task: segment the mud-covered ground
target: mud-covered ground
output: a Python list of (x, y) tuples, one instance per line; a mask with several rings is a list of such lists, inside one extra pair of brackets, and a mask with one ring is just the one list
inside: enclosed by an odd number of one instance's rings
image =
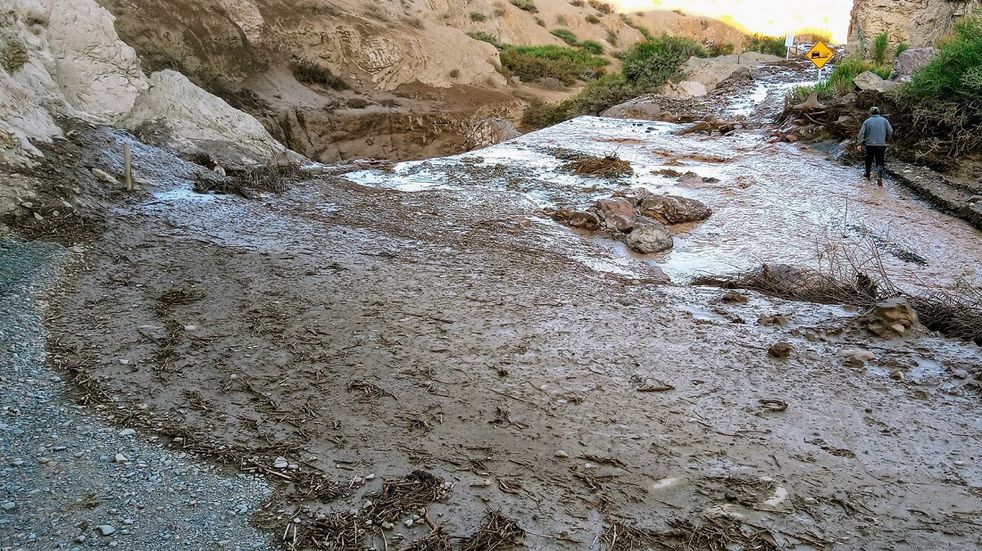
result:
[[(487, 549), (516, 535), (492, 510), (517, 523), (529, 549), (723, 548), (727, 543), (747, 549), (971, 549), (981, 545), (982, 477), (979, 465), (979, 348), (922, 330), (908, 341), (873, 338), (855, 308), (786, 302), (746, 292), (746, 303), (719, 290), (684, 286), (694, 266), (740, 267), (755, 257), (804, 259), (819, 235), (844, 231), (843, 207), (856, 228), (875, 227), (886, 249), (897, 242), (917, 252), (922, 263), (884, 253), (887, 271), (911, 285), (944, 286), (979, 274), (960, 262), (979, 246), (979, 233), (896, 191), (858, 188), (845, 167), (823, 175), (845, 179), (835, 200), (814, 176), (824, 161), (790, 146), (765, 145), (765, 133), (720, 138), (667, 136), (663, 124), (584, 119), (477, 154), (382, 172), (311, 178), (280, 194), (255, 198), (194, 194), (189, 181), (147, 182), (148, 192), (112, 201), (102, 237), (83, 243), (69, 274), (48, 297), (51, 363), (73, 376), (80, 398), (126, 412), (125, 423), (236, 471), (263, 473), (277, 488), (276, 498), (253, 514), (254, 522), (289, 547), (402, 549), (428, 535), (429, 550), (443, 533), (464, 549)], [(667, 257), (632, 257), (609, 242), (572, 232), (544, 217), (541, 207), (564, 202), (584, 204), (631, 184), (703, 198), (715, 211), (709, 222), (683, 230)], [(559, 146), (592, 153), (614, 147), (635, 166), (635, 176), (616, 183), (561, 177), (549, 158)], [(650, 173), (666, 164), (718, 181), (680, 182)], [(793, 347), (786, 359), (770, 357), (768, 348), (781, 340)], [(900, 219), (877, 226), (878, 204)], [(857, 348), (873, 358), (853, 368)], [(819, 187), (792, 186), (788, 174)], [(773, 234), (762, 231), (771, 212)]]

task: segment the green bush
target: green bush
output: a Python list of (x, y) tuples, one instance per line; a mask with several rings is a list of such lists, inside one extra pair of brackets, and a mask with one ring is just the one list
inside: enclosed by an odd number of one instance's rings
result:
[(692, 56), (707, 57), (708, 53), (700, 44), (688, 38), (664, 35), (659, 38), (647, 40), (633, 45), (623, 58), (623, 73), (628, 82), (645, 89), (652, 89), (657, 88), (671, 79), (680, 76), (680, 66)]
[(748, 51), (753, 51), (782, 57), (786, 55), (787, 51), (785, 44), (785, 39), (781, 37), (772, 37), (759, 34), (754, 34), (750, 39), (745, 48)]
[(585, 20), (589, 23), (594, 24), (598, 24), (600, 23), (600, 19), (594, 15), (586, 15)]
[(498, 42), (497, 38), (490, 34), (484, 31), (476, 31), (467, 33), (468, 36), (476, 40), (483, 41), (491, 44), (500, 50), (504, 47), (502, 44)]
[(577, 36), (573, 32), (568, 29), (564, 28), (558, 28), (551, 31), (551, 34), (559, 38), (565, 42), (569, 45), (576, 45), (578, 41)]
[(537, 13), (538, 9), (535, 4), (533, 0), (510, 0), (510, 3), (515, 6), (522, 10), (532, 13)]
[(579, 43), (578, 46), (584, 50), (592, 54), (597, 55), (602, 55), (604, 52), (603, 46), (599, 42), (591, 40), (586, 40)]
[(874, 38), (873, 47), (873, 55), (872, 53), (873, 60), (877, 65), (881, 65), (885, 62), (888, 43), (888, 35), (886, 32), (879, 34)]
[(469, 15), (471, 20), (475, 22), (482, 22), (486, 20), (487, 16), (484, 14), (480, 12), (471, 12)]
[(735, 49), (734, 44), (713, 44), (707, 47), (709, 57), (715, 57), (733, 54)]
[(902, 42), (895, 47), (894, 54), (894, 59), (899, 58), (903, 53), (909, 49), (908, 43)]
[(703, 47), (692, 40), (679, 37), (664, 36), (636, 44), (626, 53), (617, 52), (617, 56), (624, 61), (622, 74), (608, 75), (592, 81), (575, 97), (559, 103), (550, 105), (536, 103), (527, 108), (522, 121), (531, 127), (543, 127), (585, 114), (596, 115), (615, 105), (652, 91), (672, 78), (680, 76), (680, 68), (685, 61), (694, 55), (704, 57), (708, 54)]
[(617, 46), (618, 42), (618, 34), (613, 31), (608, 29), (607, 32), (606, 41), (613, 46)]
[(982, 66), (982, 15), (967, 18), (956, 25), (954, 36), (948, 41), (942, 44), (940, 53), (928, 64), (915, 73), (912, 79), (903, 89), (904, 95), (911, 98), (923, 100), (931, 99), (942, 101), (962, 102), (968, 105), (974, 105), (977, 111), (982, 100), (981, 90), (978, 85)]
[(568, 85), (579, 79), (591, 79), (602, 74), (602, 67), (607, 64), (607, 60), (583, 50), (553, 45), (544, 46), (507, 46), (501, 51), (500, 58), (503, 66), (526, 82), (549, 77), (553, 77)]

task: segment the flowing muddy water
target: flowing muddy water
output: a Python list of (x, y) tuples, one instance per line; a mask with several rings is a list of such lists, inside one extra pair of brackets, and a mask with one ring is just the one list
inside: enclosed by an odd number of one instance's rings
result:
[[(677, 134), (685, 125), (591, 117), (580, 118), (482, 150), (447, 158), (398, 164), (393, 173), (361, 172), (347, 176), (356, 182), (408, 191), (481, 188), (506, 189), (523, 195), (541, 207), (584, 208), (615, 191), (633, 187), (699, 199), (714, 210), (711, 219), (691, 227), (677, 228), (675, 249), (660, 257), (631, 255), (620, 243), (604, 240), (612, 262), (619, 263), (625, 258), (657, 265), (675, 281), (684, 282), (701, 273), (735, 273), (766, 263), (823, 265), (849, 255), (863, 262), (881, 261), (889, 277), (897, 283), (917, 287), (949, 286), (960, 280), (982, 281), (982, 242), (978, 230), (927, 205), (888, 180), (883, 188), (862, 179), (862, 167), (831, 162), (824, 154), (791, 143), (769, 143), (763, 131), (739, 131), (729, 135)], [(787, 91), (801, 78), (800, 73), (785, 72), (757, 81), (732, 96), (722, 113), (751, 113), (751, 118), (772, 115)], [(631, 163), (635, 175), (618, 179), (591, 178), (563, 171), (567, 151), (596, 155), (614, 153)], [(686, 178), (657, 173), (665, 169), (699, 176)], [(595, 258), (594, 265), (612, 265)], [(555, 224), (556, 232), (571, 231)]]

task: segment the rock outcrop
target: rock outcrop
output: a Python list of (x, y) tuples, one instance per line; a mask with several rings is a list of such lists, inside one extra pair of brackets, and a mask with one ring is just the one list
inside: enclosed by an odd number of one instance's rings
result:
[(955, 21), (982, 5), (978, 0), (856, 0), (851, 15), (848, 40), (849, 51), (867, 54), (875, 37), (882, 33), (887, 33), (891, 45), (904, 43), (913, 48), (934, 47), (940, 39), (949, 34)]
[(28, 163), (41, 153), (30, 141), (47, 142), (63, 133), (55, 121), (61, 118), (80, 118), (90, 122), (142, 130), (152, 144), (172, 147), (185, 153), (206, 152), (225, 164), (253, 164), (284, 155), (286, 151), (252, 116), (232, 108), (222, 100), (198, 87), (177, 72), (165, 71), (146, 77), (134, 50), (119, 40), (113, 25), (113, 16), (93, 0), (14, 0), (0, 11), (0, 36), (5, 52), (17, 52), (16, 57), (5, 54), (0, 73), (0, 159), (14, 165)]
[(926, 65), (941, 51), (939, 49), (931, 47), (915, 48), (906, 50), (898, 57), (894, 61), (889, 81), (907, 82), (917, 70)]

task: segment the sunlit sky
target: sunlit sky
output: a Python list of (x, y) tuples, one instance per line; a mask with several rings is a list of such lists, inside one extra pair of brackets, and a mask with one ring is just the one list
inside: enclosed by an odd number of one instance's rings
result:
[(640, 11), (680, 9), (689, 14), (706, 16), (722, 20), (746, 31), (776, 36), (784, 36), (787, 32), (824, 31), (832, 35), (834, 42), (845, 43), (853, 0), (791, 1), (763, 0), (613, 0), (621, 12), (628, 13)]

